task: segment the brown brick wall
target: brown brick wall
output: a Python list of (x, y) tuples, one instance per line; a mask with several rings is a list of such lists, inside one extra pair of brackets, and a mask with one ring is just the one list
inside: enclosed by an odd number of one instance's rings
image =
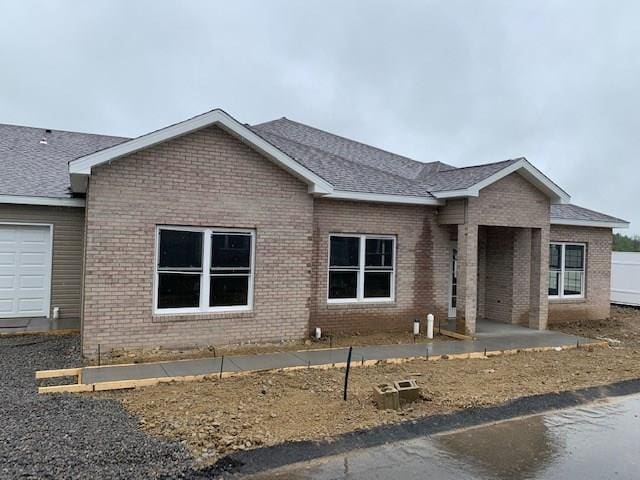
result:
[[(99, 343), (105, 352), (114, 347), (162, 346), (167, 347), (291, 339), (305, 336), (308, 326), (311, 279), (313, 197), (307, 193), (307, 186), (248, 147), (216, 127), (210, 127), (94, 169), (90, 181), (87, 203), (86, 254), (86, 271), (84, 294), (83, 350), (85, 354), (94, 354)], [(251, 313), (210, 314), (154, 317), (152, 309), (154, 266), (155, 233), (157, 224), (195, 226), (251, 228), (256, 230), (256, 255), (254, 309)]]
[[(362, 332), (376, 330), (410, 330), (413, 319), (417, 317), (424, 319), (427, 313), (433, 313), (444, 320), (446, 316), (448, 280), (449, 231), (436, 224), (435, 210), (429, 207), (379, 204), (316, 199), (314, 225), (314, 291), (311, 313), (310, 328), (320, 327), (326, 332)], [(330, 233), (344, 233), (396, 235), (396, 300), (390, 304), (327, 304), (328, 254), (328, 239)]]
[[(547, 307), (546, 296), (538, 296), (539, 306), (535, 311), (540, 312), (533, 323), (529, 321), (532, 278), (540, 290), (546, 289), (548, 262), (548, 249), (542, 249), (535, 257), (541, 268), (534, 278), (531, 271), (532, 253), (531, 229), (540, 229), (542, 239), (548, 238), (550, 205), (548, 197), (517, 173), (513, 173), (481, 190), (479, 196), (467, 200), (465, 223), (459, 227), (458, 237), (459, 249), (458, 304), (457, 313), (458, 321), (457, 330), (472, 334), (475, 330), (475, 316), (507, 322), (529, 323), (544, 327), (546, 323)], [(519, 255), (513, 255), (517, 248)]]
[[(483, 285), (484, 297), (484, 318), (507, 323), (511, 323), (511, 319), (513, 303), (513, 286), (514, 272), (513, 268), (514, 256), (514, 229), (506, 227), (495, 227), (487, 228), (481, 227), (486, 236), (485, 252), (479, 251), (479, 255), (485, 254), (484, 261), (478, 263), (484, 263), (484, 275), (478, 275), (479, 281), (479, 286)], [(479, 304), (482, 301), (479, 287)]]
[(467, 204), (467, 223), (481, 225), (502, 226), (532, 228), (548, 228), (549, 224), (550, 204), (548, 197), (517, 173), (513, 173), (481, 190), (479, 197), (469, 198)]
[[(301, 338), (318, 325), (327, 333), (379, 330), (408, 330), (414, 317), (424, 318), (430, 311), (443, 321), (447, 315), (451, 239), (459, 238), (458, 314), (475, 322), (476, 305), (481, 316), (524, 322), (530, 311), (539, 317), (532, 324), (546, 325), (549, 222), (549, 199), (516, 173), (482, 190), (479, 198), (470, 198), (465, 207), (466, 225), (439, 225), (434, 207), (365, 203), (313, 198), (303, 183), (218, 128), (210, 127), (94, 169), (87, 196), (86, 269), (84, 288), (83, 352), (92, 356), (100, 343), (102, 349), (148, 346), (172, 347), (266, 341)], [(157, 225), (252, 228), (256, 230), (256, 269), (253, 312), (246, 313), (215, 313), (174, 316), (153, 316), (153, 302), (155, 233)], [(394, 302), (387, 304), (327, 304), (328, 240), (330, 233), (383, 234), (396, 235), (396, 285)], [(587, 241), (587, 300), (551, 305), (553, 321), (585, 314), (592, 318), (607, 316), (608, 308), (611, 230), (553, 227), (552, 240)], [(530, 262), (528, 273), (515, 279), (517, 251)], [(497, 302), (509, 289), (500, 287), (506, 280), (507, 270), (513, 282), (505, 305)], [(534, 308), (528, 308), (538, 285), (543, 294)], [(512, 252), (493, 264), (487, 253)], [(478, 258), (478, 244), (484, 253)], [(531, 237), (537, 231), (537, 244)], [(489, 279), (502, 279), (493, 285)]]
[(577, 227), (573, 226), (551, 225), (550, 241), (579, 242), (587, 244), (586, 251), (586, 299), (571, 299), (549, 300), (549, 322), (554, 323), (559, 323), (576, 320), (591, 320), (608, 318), (610, 313), (610, 285), (612, 230), (607, 228)]

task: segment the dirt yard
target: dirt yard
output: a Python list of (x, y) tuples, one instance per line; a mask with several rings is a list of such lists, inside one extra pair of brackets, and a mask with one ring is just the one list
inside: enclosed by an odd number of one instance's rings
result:
[[(612, 322), (621, 327), (610, 327), (601, 323), (562, 326), (563, 330), (591, 337), (601, 336), (624, 342), (619, 346), (519, 354), (484, 359), (462, 360), (414, 361), (410, 363), (351, 369), (348, 402), (342, 400), (344, 370), (300, 370), (190, 383), (170, 384), (123, 392), (104, 394), (120, 399), (127, 410), (139, 417), (141, 426), (145, 431), (169, 439), (183, 441), (201, 464), (211, 463), (221, 456), (232, 451), (302, 439), (327, 439), (340, 433), (452, 411), (469, 407), (495, 405), (521, 396), (570, 390), (640, 377), (640, 310), (615, 309)], [(424, 390), (421, 400), (398, 411), (379, 411), (373, 406), (371, 390), (374, 384), (413, 377)]]
[[(238, 355), (268, 353), (274, 352), (372, 345), (386, 345), (415, 343), (423, 343), (437, 341), (456, 341), (452, 338), (438, 334), (437, 329), (434, 333), (434, 339), (430, 340), (423, 334), (415, 336), (409, 332), (383, 333), (354, 334), (348, 335), (340, 334), (324, 337), (320, 340), (292, 341), (269, 344), (251, 344), (233, 345), (216, 347), (210, 346), (193, 349), (164, 349), (160, 348), (128, 350), (114, 350), (108, 355), (102, 358), (102, 364), (140, 363), (170, 360), (202, 358), (206, 358), (224, 355)], [(89, 364), (98, 364), (97, 360), (93, 360)]]
[(552, 327), (554, 329), (567, 333), (593, 338), (602, 339), (608, 341), (612, 346), (633, 347), (640, 347), (640, 309), (631, 307), (612, 306), (610, 319), (599, 321), (588, 321), (568, 323)]

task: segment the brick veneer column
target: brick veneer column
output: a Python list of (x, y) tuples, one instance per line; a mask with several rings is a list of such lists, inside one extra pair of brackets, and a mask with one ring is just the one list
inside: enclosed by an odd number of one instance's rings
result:
[(477, 299), (478, 242), (478, 226), (475, 224), (462, 224), (458, 226), (458, 253), (457, 304), (456, 329), (459, 333), (468, 334), (474, 334), (476, 329)]
[(549, 228), (535, 228), (531, 230), (531, 256), (530, 279), (530, 300), (529, 327), (536, 329), (543, 330), (547, 328), (548, 310), (548, 268), (549, 246)]
[(529, 325), (531, 294), (531, 255), (532, 251), (531, 228), (513, 228), (512, 285), (511, 323)]

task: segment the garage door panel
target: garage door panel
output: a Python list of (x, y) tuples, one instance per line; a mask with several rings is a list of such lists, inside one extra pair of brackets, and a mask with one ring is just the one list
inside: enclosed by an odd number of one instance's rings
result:
[(37, 297), (35, 298), (20, 298), (18, 301), (18, 308), (19, 312), (24, 313), (37, 313), (43, 311), (44, 307), (44, 302), (42, 297)]
[(2, 299), (0, 296), (0, 315), (5, 314), (10, 314), (15, 310), (14, 307), (14, 303), (13, 299)]
[(8, 252), (0, 252), (0, 267), (9, 266), (15, 266), (16, 264), (16, 257), (17, 257), (16, 253)]
[(15, 277), (12, 275), (0, 275), (0, 291), (3, 290), (9, 289), (13, 290), (15, 281)]
[(41, 228), (35, 227), (37, 228), (26, 228), (20, 231), (20, 240), (24, 243), (33, 242), (48, 243), (48, 236), (49, 232)]
[(14, 229), (13, 230), (8, 228), (4, 229), (0, 229), (0, 244), (6, 242), (11, 242), (15, 243), (15, 240), (16, 242), (18, 236), (18, 232)]
[(51, 238), (49, 226), (0, 225), (0, 317), (41, 316), (48, 316), (50, 290), (51, 268)]
[(22, 252), (19, 259), (21, 267), (27, 267), (32, 266), (41, 267), (45, 265), (47, 261), (45, 254), (41, 252)]
[[(24, 289), (41, 289), (41, 290), (45, 288), (46, 278), (44, 275), (21, 275), (19, 278), (19, 288)], [(1, 284), (1, 278), (0, 280), (0, 286)]]

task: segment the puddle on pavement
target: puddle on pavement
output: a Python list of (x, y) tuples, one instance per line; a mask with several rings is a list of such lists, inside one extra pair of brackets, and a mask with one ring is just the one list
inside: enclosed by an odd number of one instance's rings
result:
[(511, 479), (636, 479), (640, 479), (640, 394), (546, 414), (527, 417), (459, 431), (393, 443), (292, 465), (251, 477), (257, 479), (299, 480), (306, 479), (419, 479), (430, 478), (446, 480)]

